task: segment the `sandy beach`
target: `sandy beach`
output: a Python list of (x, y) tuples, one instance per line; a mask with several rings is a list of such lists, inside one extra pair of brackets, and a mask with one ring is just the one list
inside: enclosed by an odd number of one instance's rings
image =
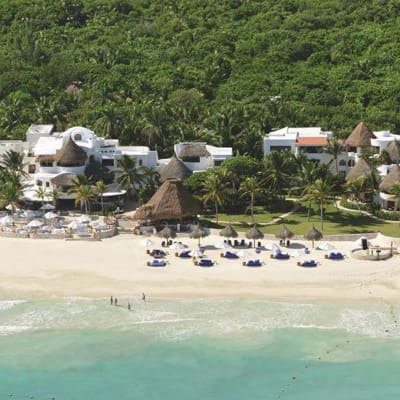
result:
[[(243, 267), (241, 260), (227, 260), (220, 257), (221, 250), (215, 249), (206, 250), (207, 256), (217, 261), (217, 265), (211, 268), (196, 267), (191, 260), (176, 258), (172, 249), (167, 257), (169, 264), (164, 268), (154, 268), (146, 266), (146, 262), (151, 260), (141, 242), (143, 238), (130, 235), (122, 235), (102, 241), (77, 241), (0, 238), (1, 267), (0, 272), (0, 296), (70, 296), (100, 298), (112, 295), (124, 298), (136, 298), (145, 292), (149, 298), (253, 298), (280, 299), (371, 299), (375, 298), (400, 299), (400, 283), (399, 256), (395, 255), (389, 260), (376, 262), (356, 260), (349, 255), (355, 242), (331, 242), (347, 256), (344, 261), (332, 261), (324, 259), (326, 252), (312, 248), (310, 255), (283, 261), (270, 259), (271, 252), (265, 250), (257, 257), (266, 263), (260, 268)], [(297, 260), (313, 258), (321, 263), (317, 268), (302, 268), (297, 266)], [(221, 242), (221, 237), (209, 236), (202, 241), (202, 245), (212, 248), (215, 243)], [(181, 240), (191, 248), (197, 248), (197, 240), (182, 238)], [(159, 245), (160, 238), (152, 238)]]

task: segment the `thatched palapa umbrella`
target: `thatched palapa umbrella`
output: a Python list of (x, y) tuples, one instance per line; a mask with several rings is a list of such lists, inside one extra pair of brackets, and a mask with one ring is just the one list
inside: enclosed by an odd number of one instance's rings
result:
[(171, 238), (172, 238), (176, 237), (176, 232), (167, 225), (158, 233), (158, 236), (167, 240)]
[(198, 224), (192, 231), (190, 234), (190, 238), (198, 239), (198, 244), (200, 248), (200, 239), (209, 235), (208, 231), (203, 228), (202, 228), (200, 224)]
[(283, 228), (275, 235), (276, 237), (277, 238), (285, 240), (292, 238), (294, 235), (294, 233), (292, 232), (283, 225)]
[(264, 235), (256, 226), (256, 224), (254, 224), (252, 228), (246, 233), (246, 238), (253, 240), (254, 244), (254, 248), (255, 246), (255, 242), (257, 239), (261, 239), (265, 236)]
[(234, 229), (230, 223), (227, 226), (220, 231), (220, 236), (222, 236), (228, 238), (235, 238), (239, 235), (238, 234)]
[(314, 227), (314, 224), (312, 228), (312, 229), (305, 234), (304, 237), (307, 240), (311, 240), (312, 242), (312, 246), (314, 249), (314, 241), (317, 241), (323, 238), (323, 234)]
[(192, 171), (180, 160), (174, 155), (171, 159), (168, 164), (163, 167), (159, 172), (160, 178), (160, 182), (164, 182), (171, 179), (174, 179), (182, 181), (187, 177), (191, 175)]

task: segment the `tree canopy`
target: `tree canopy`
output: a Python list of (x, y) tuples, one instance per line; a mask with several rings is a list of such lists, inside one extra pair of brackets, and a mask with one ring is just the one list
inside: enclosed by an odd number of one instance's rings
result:
[(340, 136), (349, 134), (358, 121), (363, 120), (373, 129), (389, 129), (396, 133), (400, 132), (399, 72), (397, 66), (400, 60), (399, 3), (395, 0), (348, 1), (344, 0), (328, 0), (321, 2), (309, 0), (36, 0), (8, 0), (0, 3), (0, 138), (22, 138), (30, 122), (55, 123), (58, 130), (74, 125), (84, 125), (102, 135), (119, 138), (123, 144), (147, 144), (158, 149), (162, 156), (172, 154), (172, 144), (179, 140), (204, 140), (216, 145), (233, 146), (235, 151), (254, 156), (261, 153), (261, 136), (272, 129), (288, 125), (307, 126), (316, 125), (333, 130)]

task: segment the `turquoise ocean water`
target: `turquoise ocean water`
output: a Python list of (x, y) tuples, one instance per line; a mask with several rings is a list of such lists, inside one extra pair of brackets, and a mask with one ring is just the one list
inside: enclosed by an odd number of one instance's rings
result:
[(400, 397), (400, 329), (397, 318), (400, 314), (400, 304), (374, 302), (330, 303), (222, 300), (195, 300), (132, 302), (133, 311), (129, 312), (125, 307), (112, 307), (107, 302), (82, 299), (0, 300), (0, 399), (27, 399), (34, 395), (34, 399), (97, 400), (125, 399), (170, 400), (308, 399), (342, 400), (396, 399)]

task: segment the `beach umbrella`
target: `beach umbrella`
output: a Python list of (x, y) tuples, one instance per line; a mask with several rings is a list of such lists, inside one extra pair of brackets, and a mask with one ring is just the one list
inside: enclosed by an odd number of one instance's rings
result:
[(168, 247), (172, 250), (182, 250), (186, 248), (187, 247), (183, 244), (178, 242), (176, 242), (171, 245)]
[(314, 249), (314, 241), (317, 241), (323, 238), (323, 234), (314, 227), (314, 224), (312, 228), (312, 229), (305, 234), (304, 237), (307, 240), (311, 240), (312, 242), (312, 246)]
[(14, 219), (10, 216), (5, 216), (0, 219), (0, 224), (3, 226), (12, 225), (14, 223)]
[(323, 243), (320, 243), (322, 244), (318, 245), (317, 249), (327, 251), (335, 249), (335, 248), (336, 247), (331, 244), (327, 242)]
[(221, 230), (219, 234), (224, 237), (231, 238), (235, 238), (239, 235), (238, 234), (234, 229), (230, 223), (227, 226)]
[(167, 225), (158, 233), (158, 236), (167, 240), (171, 238), (177, 237), (176, 236), (176, 232), (171, 228)]
[(250, 239), (254, 241), (254, 248), (255, 246), (255, 242), (257, 239), (261, 239), (265, 236), (264, 235), (256, 226), (256, 224), (254, 224), (252, 228), (246, 233), (246, 238)]
[(47, 203), (45, 204), (39, 208), (46, 211), (50, 211), (55, 209), (56, 207), (53, 205), (49, 203)]
[(9, 211), (14, 211), (16, 212), (21, 210), (14, 205), (10, 203), (11, 204), (9, 204), (4, 208), (7, 209)]
[(49, 220), (57, 218), (59, 216), (55, 213), (50, 211), (44, 214), (44, 218), (45, 218)]
[(30, 219), (34, 218), (35, 216), (35, 212), (32, 210), (24, 210), (23, 215), (25, 218)]
[(190, 234), (190, 238), (198, 239), (198, 244), (200, 248), (200, 239), (209, 235), (208, 231), (203, 228), (199, 223), (192, 231)]
[(92, 221), (90, 217), (88, 215), (84, 215), (85, 214), (81, 215), (81, 216), (77, 218), (77, 221), (81, 224), (88, 223)]
[(204, 252), (199, 249), (194, 250), (190, 251), (189, 255), (192, 257), (202, 257), (204, 253)]
[(283, 227), (275, 236), (280, 239), (285, 240), (292, 238), (294, 235), (294, 233), (292, 232), (283, 225)]
[(31, 221), (26, 225), (31, 228), (35, 228), (39, 227), (43, 225), (43, 222), (39, 220), (35, 219)]
[(228, 243), (224, 242), (220, 242), (222, 243), (217, 243), (215, 246), (216, 248), (221, 249), (230, 249), (231, 247)]
[(78, 222), (78, 221), (75, 220), (71, 222), (66, 226), (70, 229), (76, 230), (77, 229), (83, 225)]
[(278, 251), (278, 252), (280, 251), (280, 247), (276, 244), (274, 243), (270, 243), (266, 245), (265, 244), (265, 249), (268, 250), (276, 252)]

